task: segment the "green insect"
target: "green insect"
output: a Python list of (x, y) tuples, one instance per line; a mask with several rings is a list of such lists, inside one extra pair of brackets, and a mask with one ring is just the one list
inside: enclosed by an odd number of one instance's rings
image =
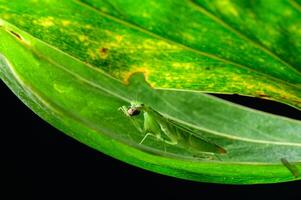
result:
[[(164, 144), (175, 145), (188, 151), (195, 155), (208, 154), (222, 154), (227, 153), (225, 149), (217, 145), (207, 141), (199, 136), (189, 129), (185, 127), (180, 126), (175, 122), (163, 116), (159, 113), (150, 107), (145, 105), (140, 102), (133, 101), (130, 106), (123, 106), (119, 108), (124, 114), (130, 118), (136, 128), (145, 135), (140, 142), (141, 145), (148, 137), (153, 137), (160, 141), (162, 141)], [(144, 120), (144, 125), (142, 129), (135, 117), (139, 116), (143, 112)]]

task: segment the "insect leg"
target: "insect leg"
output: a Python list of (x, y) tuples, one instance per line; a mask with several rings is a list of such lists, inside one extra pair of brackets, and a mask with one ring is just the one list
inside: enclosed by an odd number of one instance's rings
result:
[(281, 161), (284, 166), (291, 172), (294, 177), (294, 178), (298, 178), (300, 176), (300, 172), (298, 170), (296, 166), (289, 162), (288, 161), (287, 159), (283, 158), (281, 158)]
[(121, 106), (123, 107), (119, 107), (118, 110), (122, 111), (126, 116), (129, 116), (128, 112), (128, 108), (125, 106)]
[(169, 140), (163, 139), (161, 140), (164, 142), (171, 145), (175, 145), (179, 143), (178, 142), (176, 138), (172, 132), (166, 124), (164, 126), (161, 121), (160, 126), (160, 127), (163, 133), (167, 136)]
[(147, 133), (139, 143), (140, 144), (142, 144), (144, 141), (148, 136), (152, 136), (156, 138), (158, 138), (156, 136), (151, 133)]

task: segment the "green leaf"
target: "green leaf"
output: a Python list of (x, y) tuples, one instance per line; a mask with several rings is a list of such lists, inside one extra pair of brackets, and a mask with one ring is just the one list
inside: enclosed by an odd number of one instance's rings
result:
[[(70, 136), (94, 148), (123, 161), (157, 172), (182, 178), (200, 181), (237, 184), (266, 183), (287, 181), (296, 179), (291, 172), (292, 166), (300, 170), (301, 146), (301, 122), (249, 109), (197, 92), (189, 90), (238, 93), (248, 95), (258, 95), (268, 97), (300, 108), (300, 72), (298, 61), (298, 34), (283, 38), (277, 42), (267, 32), (260, 29), (260, 25), (272, 31), (284, 32), (277, 29), (277, 23), (285, 16), (278, 13), (289, 13), (293, 25), (298, 27), (297, 18), (300, 14), (293, 4), (283, 1), (276, 1), (275, 11), (267, 12), (269, 6), (264, 3), (259, 3), (247, 10), (245, 1), (220, 6), (220, 1), (197, 2), (185, 1), (109, 1), (54, 1), (13, 1), (0, 0), (0, 42), (0, 77), (18, 97), (41, 117)], [(128, 105), (131, 100), (139, 100), (162, 114), (164, 118), (173, 120), (180, 125), (191, 128), (207, 140), (225, 148), (228, 153), (200, 159), (185, 149), (170, 145), (166, 148), (161, 142), (155, 139), (148, 139), (148, 143), (138, 144), (145, 135), (138, 131), (128, 118), (117, 109), (121, 106)], [(256, 20), (247, 17), (253, 13)], [(281, 46), (283, 42), (292, 46)]]
[(147, 81), (152, 87), (161, 88), (171, 88), (222, 93), (235, 93), (276, 100), (300, 108), (301, 106), (300, 94), (301, 82), (301, 43), (300, 6), (293, 0), (246, 1), (192, 0), (181, 1), (155, 0), (151, 1), (139, 0), (113, 0), (109, 1), (101, 0), (72, 0), (32, 1), (13, 1), (1, 0), (0, 17), (28, 32), (34, 36), (91, 65), (96, 68), (100, 68), (114, 77), (126, 82), (130, 76), (136, 72), (144, 72)]

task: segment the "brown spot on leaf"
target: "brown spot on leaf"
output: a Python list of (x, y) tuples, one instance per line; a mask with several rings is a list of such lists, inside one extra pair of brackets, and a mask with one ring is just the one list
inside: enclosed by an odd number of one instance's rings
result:
[(104, 47), (102, 47), (101, 49), (100, 47), (99, 54), (100, 54), (100, 58), (105, 59), (108, 55), (109, 49)]
[(270, 95), (262, 94), (258, 94), (259, 97), (264, 98), (268, 98), (269, 96)]
[(9, 30), (10, 33), (20, 40), (23, 40), (23, 38), (17, 33), (11, 30)]
[(270, 96), (260, 91), (257, 91), (256, 94), (257, 97), (262, 98), (270, 98)]
[(297, 104), (301, 104), (301, 101), (299, 100), (290, 100), (296, 103)]

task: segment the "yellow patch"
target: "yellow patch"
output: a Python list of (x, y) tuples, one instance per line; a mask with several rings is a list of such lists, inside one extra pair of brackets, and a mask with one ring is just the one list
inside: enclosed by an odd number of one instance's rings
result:
[(2, 18), (6, 20), (10, 19), (12, 16), (8, 14), (4, 14), (0, 16), (2, 17)]
[(88, 49), (87, 53), (88, 55), (92, 60), (96, 60), (98, 56), (97, 55), (96, 51), (91, 49)]
[(183, 32), (182, 35), (182, 37), (186, 39), (187, 41), (191, 41), (191, 42), (195, 40), (195, 36), (189, 33)]
[(117, 42), (121, 42), (123, 40), (123, 36), (121, 35), (116, 35), (115, 38)]
[(92, 29), (94, 28), (90, 25), (88, 24), (84, 26), (84, 28), (88, 29)]
[(80, 42), (88, 41), (89, 39), (87, 36), (83, 35), (79, 35), (78, 38)]
[(50, 16), (51, 17), (47, 17), (34, 20), (33, 23), (44, 27), (50, 27), (55, 25), (54, 20), (54, 18)]
[(123, 72), (119, 75), (121, 75), (121, 77), (125, 83), (128, 83), (129, 78), (134, 74), (137, 73), (143, 73), (145, 77), (146, 80), (147, 78), (150, 74), (151, 73), (150, 68), (146, 65), (132, 65), (130, 69), (128, 70), (130, 71)]
[(283, 88), (274, 87), (276, 86), (267, 85), (264, 87), (267, 91), (279, 94), (282, 98), (286, 99), (290, 99), (292, 100), (297, 98), (295, 97), (297, 96), (293, 95), (285, 90), (281, 89)]
[(195, 65), (194, 63), (183, 63), (175, 62), (171, 64), (173, 68), (177, 69), (190, 70), (194, 70), (192, 69), (196, 66)]
[(63, 26), (69, 26), (71, 23), (71, 21), (67, 20), (63, 20), (61, 21)]
[(216, 0), (215, 2), (216, 6), (220, 9), (219, 10), (225, 14), (235, 16), (235, 17), (239, 16), (239, 12), (233, 3), (229, 0)]
[(154, 50), (154, 51), (158, 49), (159, 50), (177, 50), (181, 48), (179, 47), (171, 44), (167, 42), (158, 40), (150, 39), (144, 39), (143, 42), (142, 42), (135, 46), (137, 48), (135, 49), (150, 50)]

